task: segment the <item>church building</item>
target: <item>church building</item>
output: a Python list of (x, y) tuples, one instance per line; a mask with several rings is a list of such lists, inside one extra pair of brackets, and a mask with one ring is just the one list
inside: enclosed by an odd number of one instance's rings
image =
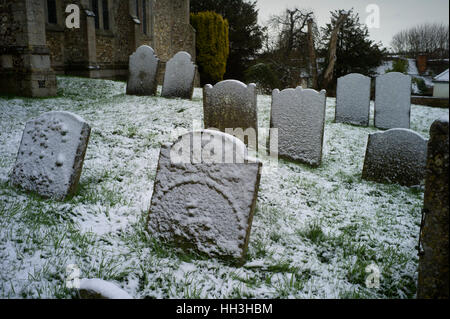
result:
[[(159, 80), (161, 84), (166, 62), (179, 51), (187, 51), (195, 59), (195, 31), (189, 22), (190, 18), (189, 0), (0, 0), (0, 93), (5, 93), (29, 96), (50, 96), (56, 94), (56, 74), (74, 75), (94, 78), (123, 79), (127, 77), (129, 56), (142, 44), (151, 45), (161, 62)], [(80, 9), (80, 28), (68, 28), (65, 21), (70, 12), (66, 14), (66, 8), (73, 3)]]

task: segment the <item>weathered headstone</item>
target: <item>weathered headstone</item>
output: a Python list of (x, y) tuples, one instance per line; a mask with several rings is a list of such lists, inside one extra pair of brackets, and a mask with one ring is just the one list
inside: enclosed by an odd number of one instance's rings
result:
[(191, 99), (193, 94), (194, 84), (194, 79), (196, 70), (196, 66), (191, 60), (191, 55), (186, 52), (182, 51), (179, 52), (167, 62), (162, 91), (161, 96), (168, 98), (176, 98)]
[(336, 109), (335, 120), (339, 123), (344, 123), (365, 126), (369, 126), (370, 106), (370, 91), (371, 81), (370, 77), (365, 76), (361, 74), (352, 73), (338, 79), (337, 84)]
[(320, 92), (310, 89), (304, 89), (300, 86), (295, 89), (286, 89), (280, 92), (278, 89), (274, 90), (272, 95), (271, 128), (278, 128), (278, 155), (287, 159), (304, 163), (314, 166), (318, 166), (321, 164), (323, 144), (326, 107), (326, 90)]
[(425, 188), (424, 203), (424, 217), (420, 237), (421, 239), (419, 265), (418, 287), (417, 298), (422, 299), (449, 299), (449, 182), (448, 178), (449, 162), (449, 118), (443, 118), (434, 122), (430, 130), (430, 139), (428, 145), (428, 153)]
[[(206, 85), (204, 89), (204, 127), (207, 129), (214, 128), (235, 136), (242, 140), (250, 149), (257, 150), (258, 133), (257, 106), (256, 85), (252, 84), (246, 85), (238, 80), (227, 80), (217, 83), (214, 87), (211, 85)], [(247, 134), (247, 140), (245, 140), (244, 134)]]
[(27, 122), (23, 134), (15, 165), (10, 180), (12, 184), (26, 190), (35, 192), (44, 197), (62, 200), (75, 194), (80, 177), (91, 130), (89, 125), (80, 117), (68, 112), (49, 112)]
[(411, 97), (411, 86), (412, 88), (411, 76), (396, 72), (390, 72), (376, 78), (375, 118), (374, 123), (375, 127), (382, 129), (403, 128), (410, 129)]
[(425, 175), (425, 171), (427, 151), (427, 140), (417, 133), (408, 129), (392, 129), (387, 131), (374, 133), (369, 135), (362, 176), (363, 179), (384, 183), (396, 183), (405, 186), (412, 186), (419, 185), (423, 182)]
[(216, 131), (204, 130), (189, 133), (182, 136), (174, 144), (164, 145), (161, 149), (149, 216), (149, 230), (152, 235), (165, 242), (173, 243), (184, 249), (192, 249), (205, 255), (231, 260), (238, 264), (244, 262), (257, 196), (262, 166), (262, 162), (247, 157), (245, 145), (238, 138)]
[(149, 96), (156, 95), (157, 89), (157, 77), (159, 66), (159, 60), (156, 56), (153, 49), (150, 46), (144, 45), (138, 48), (135, 53), (132, 54), (129, 59), (129, 73), (126, 92), (129, 95)]

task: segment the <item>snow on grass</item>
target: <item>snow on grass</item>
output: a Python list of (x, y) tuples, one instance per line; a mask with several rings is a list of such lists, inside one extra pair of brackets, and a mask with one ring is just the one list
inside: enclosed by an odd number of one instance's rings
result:
[[(81, 269), (81, 278), (97, 278), (113, 282), (135, 298), (410, 298), (415, 297), (418, 259), (416, 251), (424, 190), (362, 181), (361, 176), (368, 134), (378, 130), (372, 127), (367, 128), (334, 123), (335, 99), (328, 99), (323, 162), (321, 167), (315, 169), (281, 160), (277, 169), (264, 170), (250, 240), (247, 264), (240, 268), (215, 260), (183, 252), (169, 245), (160, 243), (146, 233), (146, 222), (152, 194), (160, 145), (174, 140), (178, 134), (192, 127), (194, 120), (202, 122), (202, 91), (196, 88), (193, 101), (152, 97), (125, 96), (125, 83), (100, 80), (60, 77), (58, 98), (34, 99), (11, 97), (0, 97), (0, 298), (77, 298), (76, 292), (65, 287), (66, 266), (73, 263)], [(50, 110), (70, 111), (83, 117), (93, 128), (77, 195), (72, 199), (62, 203), (43, 199), (10, 187), (8, 181), (26, 121)], [(436, 118), (449, 115), (447, 110), (412, 105), (411, 128), (428, 138), (429, 127)], [(271, 96), (258, 96), (259, 127), (269, 127)], [(381, 270), (381, 288), (369, 289), (365, 287), (366, 267), (375, 263)]]

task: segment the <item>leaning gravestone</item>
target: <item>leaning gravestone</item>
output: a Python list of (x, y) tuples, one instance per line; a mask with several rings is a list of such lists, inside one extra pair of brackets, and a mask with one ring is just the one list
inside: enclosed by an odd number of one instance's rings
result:
[[(226, 80), (218, 83), (214, 86), (207, 84), (204, 89), (204, 125), (206, 129), (210, 128), (214, 128), (235, 136), (242, 140), (248, 147), (257, 150), (258, 144), (257, 103), (256, 88), (256, 84), (249, 84), (248, 86), (241, 82), (236, 80)], [(245, 142), (244, 134), (249, 138)]]
[(374, 123), (375, 127), (382, 129), (403, 128), (410, 129), (411, 97), (411, 76), (396, 72), (392, 72), (383, 75), (376, 78), (375, 118)]
[(420, 236), (421, 240), (420, 251), (417, 299), (449, 299), (449, 228), (449, 182), (448, 178), (449, 160), (449, 118), (443, 118), (434, 122), (430, 130), (430, 139), (428, 145), (428, 153), (425, 188), (423, 214), (423, 222)]
[(193, 94), (194, 84), (194, 79), (196, 70), (196, 66), (191, 60), (191, 55), (186, 52), (182, 51), (177, 53), (174, 57), (167, 62), (162, 91), (161, 96), (168, 98), (176, 98), (191, 99)]
[(385, 132), (380, 132), (369, 135), (365, 159), (362, 176), (363, 179), (384, 183), (397, 183), (404, 186), (410, 186), (419, 185), (423, 182), (425, 175), (425, 171), (427, 151), (427, 140), (417, 133), (408, 129), (392, 129)]
[(286, 89), (281, 92), (277, 89), (273, 91), (272, 100), (271, 123), (271, 128), (278, 128), (278, 152), (279, 156), (290, 160), (297, 161), (308, 164), (312, 166), (318, 166), (321, 164), (323, 144), (326, 107), (326, 90), (320, 92), (310, 89), (304, 89), (300, 86), (295, 89)]
[(48, 112), (26, 123), (15, 165), (12, 172), (11, 179), (12, 184), (26, 190), (35, 192), (44, 197), (62, 200), (75, 195), (80, 177), (91, 130), (89, 125), (80, 117), (68, 112)]
[(182, 136), (174, 144), (165, 145), (161, 149), (149, 216), (149, 229), (151, 234), (163, 241), (173, 243), (184, 249), (196, 251), (209, 256), (229, 259), (239, 264), (244, 262), (247, 249), (260, 179), (262, 163), (248, 157), (245, 145), (238, 138), (216, 131), (204, 130), (189, 133)]
[(335, 120), (338, 123), (344, 123), (365, 126), (369, 126), (370, 106), (370, 91), (371, 81), (370, 77), (365, 76), (361, 74), (352, 73), (338, 79), (337, 84), (336, 109)]
[(153, 49), (150, 46), (144, 45), (138, 48), (135, 53), (132, 54), (129, 59), (129, 75), (127, 85), (126, 93), (130, 95), (149, 96), (156, 95), (157, 89), (157, 77), (159, 65), (159, 60), (156, 56)]

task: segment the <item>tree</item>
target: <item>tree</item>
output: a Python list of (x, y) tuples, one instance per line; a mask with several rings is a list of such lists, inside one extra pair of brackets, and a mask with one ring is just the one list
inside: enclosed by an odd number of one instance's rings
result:
[(214, 12), (200, 12), (196, 14), (191, 14), (191, 23), (197, 32), (196, 40), (197, 62), (201, 78), (202, 84), (214, 84), (222, 80), (226, 70), (226, 65), (229, 52), (228, 23), (222, 16)]
[(449, 58), (449, 26), (444, 24), (436, 23), (429, 23), (416, 26), (406, 30), (403, 30), (394, 35), (391, 44), (392, 47), (395, 52), (411, 58), (416, 58), (418, 54), (422, 54), (425, 53), (434, 58)]
[[(386, 52), (381, 43), (377, 43), (369, 39), (369, 34), (367, 26), (360, 23), (359, 15), (354, 13), (353, 9), (345, 13), (340, 9), (330, 13), (332, 14), (331, 22), (322, 28), (323, 37), (322, 42), (321, 56), (325, 57), (323, 68), (327, 68), (327, 72), (323, 76), (322, 88), (329, 88), (334, 89), (336, 83), (335, 79), (350, 73), (360, 73), (369, 76), (373, 76), (375, 68), (382, 64)], [(333, 33), (336, 34), (336, 27), (341, 25), (337, 34), (335, 46), (335, 55), (334, 52)], [(334, 65), (333, 60), (338, 62)]]
[(244, 71), (248, 68), (262, 46), (263, 36), (263, 28), (258, 25), (258, 11), (256, 8), (256, 1), (251, 2), (247, 2), (243, 0), (190, 0), (191, 12), (213, 11), (221, 15), (228, 20), (229, 26), (229, 31), (230, 51), (227, 63), (227, 68), (225, 78), (241, 80), (244, 80)]
[[(309, 56), (305, 54), (309, 48), (307, 27), (310, 20), (314, 21), (314, 12), (298, 8), (288, 8), (282, 14), (276, 15), (272, 15), (268, 23), (265, 35), (264, 50), (259, 56), (254, 65), (263, 64), (265, 69), (269, 69), (278, 76), (279, 81), (269, 81), (264, 89), (267, 91), (276, 87), (294, 87), (300, 85), (301, 77), (304, 73), (309, 73)], [(313, 33), (317, 36), (318, 30), (313, 22)], [(260, 65), (258, 69), (263, 67)], [(252, 71), (248, 73), (254, 74)]]

